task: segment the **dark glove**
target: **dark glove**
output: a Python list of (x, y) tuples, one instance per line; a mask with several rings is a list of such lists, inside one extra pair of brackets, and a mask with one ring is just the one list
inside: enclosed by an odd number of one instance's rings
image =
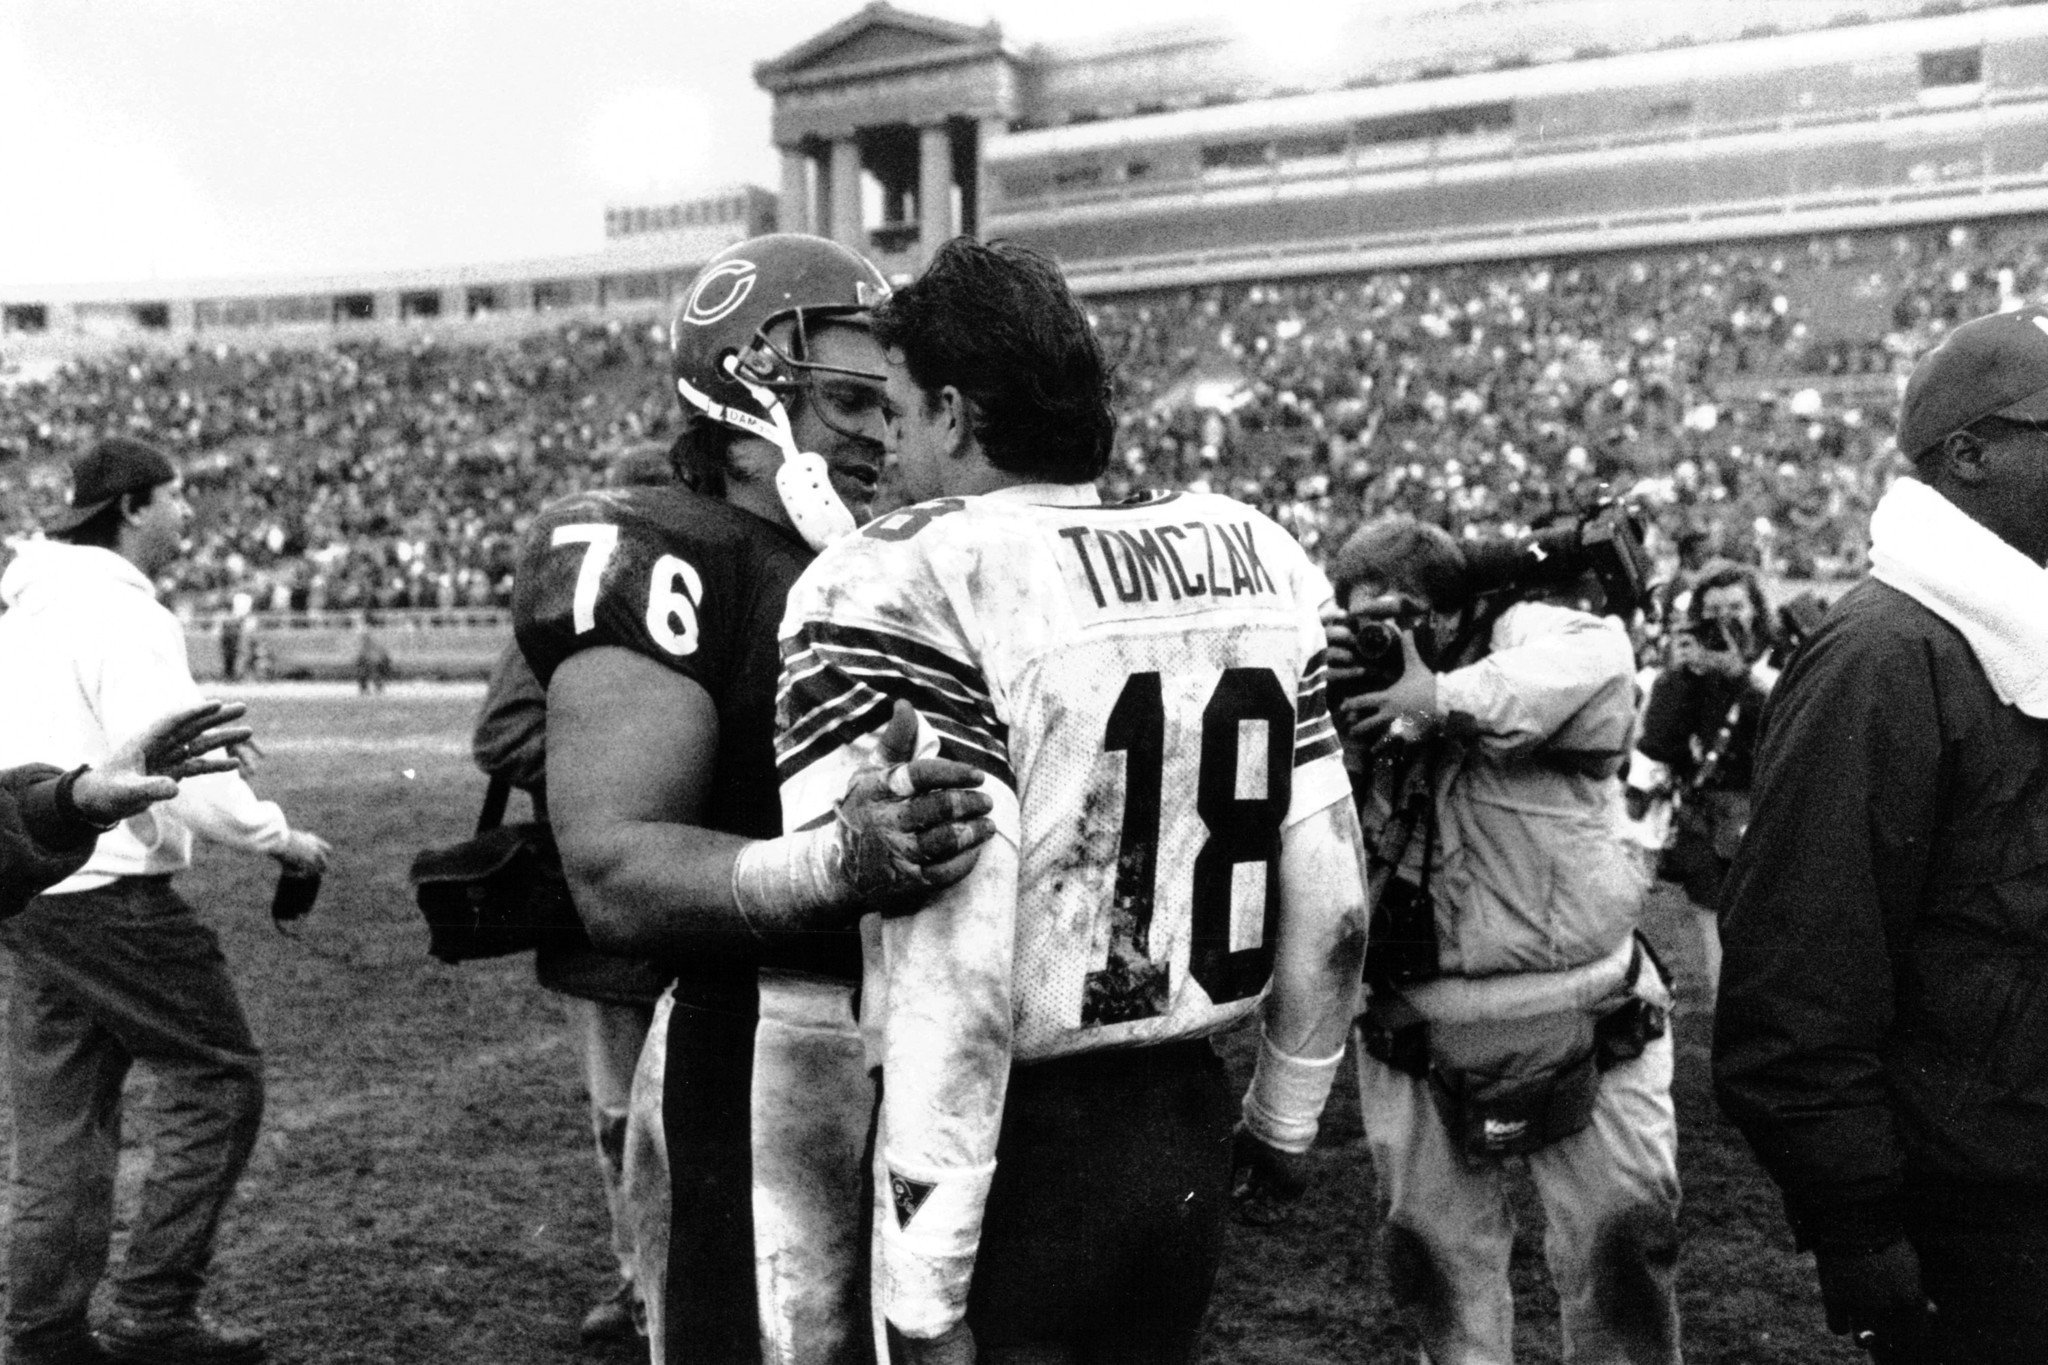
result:
[(1933, 1306), (1923, 1291), (1917, 1254), (1903, 1238), (1873, 1252), (1818, 1252), (1816, 1260), (1829, 1331), (1847, 1335), (1882, 1365), (1934, 1365)]
[(916, 757), (921, 733), (931, 728), (907, 701), (897, 699), (872, 762), (855, 773), (838, 808), (842, 852), (840, 870), (859, 907), (914, 910), (931, 891), (954, 884), (970, 874), (980, 855), (980, 846), (995, 834), (991, 799), (977, 789), (984, 775), (968, 764), (932, 756)]
[(1232, 1152), (1232, 1192), (1238, 1220), (1253, 1226), (1272, 1226), (1287, 1220), (1309, 1185), (1306, 1155), (1284, 1153), (1255, 1137), (1241, 1121), (1234, 1130)]

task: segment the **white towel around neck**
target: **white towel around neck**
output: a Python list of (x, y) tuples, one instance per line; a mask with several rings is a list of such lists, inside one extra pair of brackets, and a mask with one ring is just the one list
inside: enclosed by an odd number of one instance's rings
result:
[(1998, 697), (2033, 718), (2048, 718), (2048, 572), (1926, 484), (1914, 478), (1900, 478), (1883, 497), (1871, 516), (1873, 577), (1909, 595), (1957, 629), (1966, 639)]

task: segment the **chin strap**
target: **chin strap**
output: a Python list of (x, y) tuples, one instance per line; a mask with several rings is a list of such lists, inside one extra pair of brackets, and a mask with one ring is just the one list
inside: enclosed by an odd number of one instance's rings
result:
[(773, 444), (784, 457), (774, 476), (778, 496), (795, 530), (814, 551), (820, 551), (857, 529), (852, 514), (831, 485), (828, 466), (818, 453), (799, 451), (784, 403), (773, 390), (747, 376), (736, 354), (727, 356), (722, 365), (727, 375), (746, 389), (768, 416), (765, 420), (743, 410), (717, 403), (688, 384), (678, 381), (678, 394), (708, 418), (749, 432)]

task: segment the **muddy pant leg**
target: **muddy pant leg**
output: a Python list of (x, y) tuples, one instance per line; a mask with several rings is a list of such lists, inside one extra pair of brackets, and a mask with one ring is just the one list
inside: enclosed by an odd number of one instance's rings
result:
[(873, 1359), (868, 1283), (866, 1170), (876, 1099), (854, 1010), (853, 987), (765, 969), (761, 977), (761, 1020), (756, 1034), (751, 1102), (754, 1162), (753, 1205), (764, 1365), (865, 1365)]
[(1508, 1273), (1513, 1229), (1498, 1168), (1468, 1169), (1452, 1145), (1424, 1082), (1384, 1065), (1356, 1046), (1363, 1122), (1379, 1185), (1387, 1280), (1392, 1297), (1414, 1323), (1432, 1365), (1510, 1365), (1513, 1319)]
[(582, 1050), (592, 1132), (612, 1230), (611, 1245), (621, 1282), (634, 1283), (634, 1257), (630, 1214), (623, 1185), (623, 1167), (633, 1073), (653, 1014), (649, 1006), (572, 999), (570, 1003), (577, 1025)]
[(634, 1250), (634, 1282), (645, 1312), (649, 1365), (666, 1365), (665, 1300), (671, 1201), (663, 1112), (667, 1041), (672, 995), (665, 992), (654, 1006), (647, 1036), (634, 1071), (621, 1174), (623, 1200), (630, 1214), (630, 1237)]
[(1675, 1281), (1680, 1193), (1676, 1164), (1677, 1129), (1671, 1095), (1673, 1051), (1669, 1034), (1652, 1042), (1641, 1056), (1604, 1072), (1590, 1127), (1531, 1155), (1530, 1168), (1547, 1217), (1546, 1256), (1560, 1299), (1565, 1359), (1573, 1365), (1677, 1365), (1681, 1357)]

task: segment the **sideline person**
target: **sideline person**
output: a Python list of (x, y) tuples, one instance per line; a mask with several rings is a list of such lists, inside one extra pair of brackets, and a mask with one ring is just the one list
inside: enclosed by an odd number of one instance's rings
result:
[(874, 313), (876, 338), (887, 348), (889, 442), (909, 505), (826, 550), (790, 592), (778, 743), (785, 821), (798, 829), (824, 819), (871, 746), (864, 734), (906, 700), (928, 719), (936, 752), (980, 771), (998, 832), (971, 874), (917, 915), (866, 918), (862, 1024), (882, 1073), (876, 1153), (877, 1299), (897, 1358), (910, 1362), (1183, 1362), (1190, 1359), (1216, 1271), (1232, 1188), (1235, 1109), (1210, 1036), (1263, 1013), (1265, 1029), (1239, 1150), (1283, 1188), (1314, 1138), (1352, 1013), (1363, 934), (1363, 857), (1324, 698), (1320, 582), (1292, 537), (1253, 508), (1220, 496), (1173, 494), (1104, 506), (1094, 484), (1110, 455), (1109, 373), (1087, 317), (1050, 260), (1015, 245), (954, 239)]
[[(220, 1223), (256, 1140), (263, 1104), (261, 1059), (214, 933), (171, 885), (190, 863), (194, 836), (274, 858), (296, 873), (323, 872), (331, 850), (319, 836), (293, 828), (275, 803), (258, 800), (240, 774), (219, 771), (185, 779), (177, 796), (102, 833), (83, 866), (0, 926), (0, 942), (15, 960), (8, 1061), (15, 1111), (5, 1329), (8, 1358), (19, 1365), (116, 1359), (150, 1365), (244, 1365), (264, 1357), (262, 1337), (247, 1328), (217, 1324), (197, 1310)], [(70, 507), (45, 522), (50, 539), (25, 542), (0, 581), (0, 763), (51, 757), (62, 763), (106, 761), (119, 737), (142, 731), (166, 707), (200, 706), (180, 622), (155, 598), (154, 579), (179, 559), (191, 514), (175, 466), (151, 444), (112, 436), (73, 461)], [(114, 1278), (111, 1315), (89, 1335), (87, 1307), (109, 1257), (123, 1080), (138, 1061), (160, 1077), (155, 1100), (165, 1115), (125, 1256)]]
[(1757, 571), (1721, 560), (1704, 567), (1691, 585), (1684, 612), (1670, 633), (1669, 663), (1649, 688), (1636, 749), (1665, 768), (1676, 808), (1669, 843), (1659, 863), (1659, 876), (1680, 886), (1691, 904), (1701, 941), (1708, 1008), (1718, 989), (1721, 955), (1717, 911), (1722, 884), (1748, 822), (1755, 746), (1760, 714), (1779, 672), (1773, 661), (1773, 613)]
[(1827, 1323), (1884, 1361), (2033, 1365), (2048, 1359), (2048, 950), (2048, 492), (2048, 310), (2032, 307), (1962, 323), (1916, 365), (1902, 399), (1898, 447), (1913, 463), (1874, 509), (1870, 575), (1835, 603), (1785, 671), (1764, 715), (1751, 822), (1724, 892), (1724, 967), (1714, 1049), (1717, 1097), (1781, 1190), (1797, 1245), (1815, 1254)]
[(1400, 628), (1401, 671), (1385, 686), (1361, 692), (1355, 628), (1332, 625), (1332, 680), (1346, 689), (1337, 717), (1357, 771), (1376, 894), (1364, 974), (1368, 1000), (1355, 1037), (1361, 1113), (1378, 1183), (1388, 1284), (1434, 1365), (1490, 1365), (1512, 1359), (1511, 1226), (1503, 1183), (1506, 1162), (1525, 1158), (1548, 1224), (1543, 1249), (1558, 1295), (1565, 1361), (1678, 1365), (1681, 1343), (1675, 1282), (1679, 1201), (1668, 982), (1635, 927), (1647, 877), (1622, 835), (1621, 772), (1634, 724), (1634, 650), (1624, 626), (1579, 608), (1578, 593), (1521, 592), (1481, 605), (1466, 597), (1467, 556), (1446, 530), (1393, 517), (1362, 527), (1339, 551), (1330, 577), (1352, 618)]

